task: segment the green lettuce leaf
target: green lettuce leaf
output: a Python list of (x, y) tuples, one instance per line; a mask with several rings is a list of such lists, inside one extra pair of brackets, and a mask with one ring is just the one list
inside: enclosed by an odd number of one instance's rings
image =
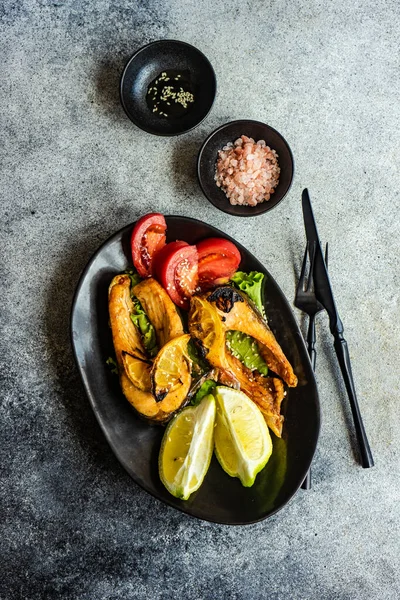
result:
[(262, 314), (264, 318), (266, 318), (264, 306), (262, 300), (262, 294), (264, 275), (263, 273), (255, 271), (249, 273), (238, 271), (231, 277), (231, 280), (236, 287), (245, 293), (254, 303)]
[(195, 405), (199, 404), (202, 399), (206, 396), (212, 394), (217, 385), (215, 381), (209, 379), (204, 382), (200, 387), (197, 392), (194, 396), (191, 401), (191, 404)]
[(241, 360), (246, 367), (253, 371), (255, 370), (259, 371), (262, 375), (268, 375), (268, 367), (260, 353), (256, 340), (247, 334), (237, 331), (231, 331), (226, 332), (226, 342), (229, 350), (235, 357)]
[(139, 330), (141, 334), (143, 344), (150, 357), (156, 356), (158, 349), (155, 331), (154, 327), (148, 318), (139, 301), (136, 297), (132, 296), (133, 303), (135, 312), (130, 315), (133, 323)]
[(131, 279), (131, 288), (132, 288), (136, 285), (142, 281), (142, 279), (135, 269), (131, 268), (133, 269), (128, 269), (124, 272), (129, 275)]
[(131, 280), (131, 296), (134, 307), (134, 312), (130, 315), (133, 323), (138, 328), (141, 335), (143, 344), (150, 357), (156, 356), (158, 349), (155, 331), (154, 327), (149, 320), (139, 301), (134, 294), (134, 287), (143, 280), (134, 268), (130, 268), (125, 271), (129, 276)]

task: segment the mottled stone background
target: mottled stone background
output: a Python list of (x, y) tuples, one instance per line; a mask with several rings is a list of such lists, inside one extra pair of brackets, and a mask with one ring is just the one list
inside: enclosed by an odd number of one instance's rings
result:
[[(396, 600), (400, 597), (399, 524), (399, 358), (400, 118), (399, 53), (400, 4), (395, 0), (336, 0), (172, 1), (3, 0), (0, 7), (1, 181), (1, 428), (0, 599), (147, 599)], [(195, 520), (164, 506), (137, 487), (114, 458), (95, 420), (75, 368), (69, 341), (69, 309), (79, 274), (98, 245), (112, 233), (150, 209), (202, 218), (236, 237), (264, 262), (291, 300), (305, 244), (300, 199), (303, 186), (310, 188), (322, 239), (330, 242), (330, 271), (345, 325), (361, 407), (377, 466), (365, 471), (356, 463), (347, 398), (335, 363), (326, 318), (319, 318), (317, 375), (323, 410), (322, 432), (313, 470), (313, 490), (299, 493), (285, 509), (266, 522), (237, 529)], [(266, 216), (245, 220), (219, 214), (202, 196), (195, 178), (195, 159), (200, 143), (213, 128), (236, 117), (264, 120), (285, 134), (296, 159), (296, 180), (286, 200)], [(125, 61), (143, 43), (166, 37), (192, 42), (208, 56), (217, 71), (218, 95), (211, 115), (193, 133), (172, 139), (154, 137), (137, 130), (125, 116), (118, 102), (118, 80)]]

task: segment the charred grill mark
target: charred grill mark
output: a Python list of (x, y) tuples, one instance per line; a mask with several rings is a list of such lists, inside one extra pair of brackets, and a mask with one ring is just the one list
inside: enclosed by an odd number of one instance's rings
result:
[(207, 355), (209, 350), (205, 347), (200, 339), (195, 337), (192, 337), (193, 342), (200, 355), (200, 356), (202, 359), (206, 359)]
[(157, 403), (161, 402), (167, 395), (169, 391), (170, 390), (162, 390), (157, 393), (156, 392), (155, 396), (154, 396)]
[(244, 300), (240, 294), (233, 288), (228, 286), (218, 288), (207, 298), (209, 302), (214, 302), (217, 308), (221, 311), (225, 313), (229, 313), (234, 306), (235, 302), (244, 302)]
[(121, 355), (123, 357), (127, 355), (133, 358), (149, 365), (152, 365), (152, 361), (147, 359), (148, 358), (143, 358), (143, 356), (144, 355), (140, 354), (137, 355), (130, 352), (124, 351), (122, 351)]
[(200, 341), (198, 345), (198, 346), (201, 357), (201, 358), (206, 359), (208, 352), (209, 354), (209, 349), (204, 346)]

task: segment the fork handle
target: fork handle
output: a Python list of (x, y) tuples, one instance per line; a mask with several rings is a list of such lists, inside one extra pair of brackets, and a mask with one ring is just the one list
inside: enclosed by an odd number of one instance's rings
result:
[[(307, 336), (307, 344), (309, 356), (313, 371), (315, 371), (316, 361), (316, 352), (315, 345), (316, 341), (315, 320), (315, 315), (310, 315), (309, 320)], [(311, 481), (311, 466), (301, 486), (302, 489), (307, 490), (311, 489), (312, 486)]]
[(362, 468), (368, 468), (374, 466), (374, 462), (362, 419), (356, 395), (352, 372), (348, 346), (342, 332), (335, 332), (334, 346), (338, 359), (349, 399), (354, 422), (356, 435), (359, 445)]
[(307, 337), (307, 342), (308, 352), (313, 371), (315, 371), (316, 361), (316, 352), (315, 345), (316, 341), (315, 320), (315, 315), (310, 315), (309, 319), (309, 323)]

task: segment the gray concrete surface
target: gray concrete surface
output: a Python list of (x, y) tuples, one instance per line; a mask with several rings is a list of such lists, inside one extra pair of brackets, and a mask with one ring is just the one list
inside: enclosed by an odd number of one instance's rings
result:
[[(399, 342), (400, 134), (398, 33), (400, 25), (398, 1), (288, 1), (162, 2), (5, 0), (0, 8), (1, 236), (2, 329), (0, 338), (1, 388), (1, 599), (147, 599), (396, 600), (400, 597), (399, 530)], [(347, 401), (334, 359), (326, 318), (319, 318), (317, 373), (323, 410), (322, 433), (313, 469), (314, 489), (298, 493), (290, 505), (268, 521), (239, 529), (197, 521), (162, 505), (137, 487), (117, 463), (100, 431), (84, 393), (72, 357), (68, 333), (71, 298), (81, 270), (103, 239), (150, 209), (202, 218), (234, 236), (254, 253), (273, 274), (291, 300), (305, 244), (300, 199), (303, 186), (310, 188), (322, 240), (330, 242), (330, 271), (346, 328), (360, 403), (376, 461), (375, 469), (363, 470), (357, 463)], [(264, 120), (285, 134), (296, 159), (296, 179), (287, 199), (267, 216), (246, 220), (224, 216), (208, 204), (195, 182), (195, 157), (201, 141), (214, 127), (236, 117)], [(186, 40), (202, 49), (215, 67), (219, 90), (212, 113), (196, 131), (175, 139), (156, 138), (137, 130), (125, 116), (118, 101), (118, 80), (122, 67), (133, 51), (148, 41), (166, 37)]]

